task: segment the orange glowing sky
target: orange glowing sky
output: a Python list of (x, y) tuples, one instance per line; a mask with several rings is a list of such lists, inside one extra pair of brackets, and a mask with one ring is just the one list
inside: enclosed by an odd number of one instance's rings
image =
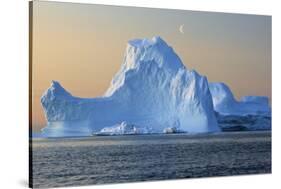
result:
[[(107, 88), (113, 76), (121, 65), (127, 41), (134, 38), (151, 38), (156, 35), (162, 37), (178, 54), (187, 68), (196, 70), (201, 74), (207, 76), (210, 82), (222, 81), (229, 85), (238, 100), (243, 95), (261, 95), (271, 97), (271, 17), (267, 16), (198, 12), (178, 10), (171, 10), (144, 8), (134, 8), (110, 6), (52, 2), (36, 1), (33, 4), (33, 48), (32, 52), (33, 68), (33, 89), (32, 93), (33, 121), (33, 130), (37, 131), (46, 124), (42, 108), (40, 102), (40, 98), (44, 91), (49, 87), (52, 80), (57, 80), (69, 91), (75, 96), (86, 97), (92, 97), (101, 96)], [(179, 27), (184, 23), (184, 34), (180, 32)]]

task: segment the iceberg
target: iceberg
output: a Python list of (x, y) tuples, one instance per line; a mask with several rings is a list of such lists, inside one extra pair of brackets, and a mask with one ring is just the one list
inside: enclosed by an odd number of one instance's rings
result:
[(214, 132), (220, 131), (214, 111), (212, 96), (210, 92), (207, 78), (198, 74), (196, 71), (187, 69), (173, 49), (164, 40), (159, 37), (154, 37), (151, 39), (137, 39), (129, 41), (126, 48), (124, 59), (120, 69), (113, 78), (108, 89), (103, 96), (95, 98), (81, 98), (73, 96), (61, 86), (59, 82), (53, 81), (50, 87), (44, 93), (41, 100), (47, 122), (47, 126), (41, 130), (45, 136), (51, 137), (64, 136), (88, 136), (94, 133), (115, 133), (119, 134), (130, 133), (163, 133), (164, 128), (177, 128), (182, 131), (191, 133)]
[(93, 133), (93, 135), (127, 135), (144, 134), (150, 134), (152, 133), (152, 129), (150, 128), (136, 126), (132, 124), (129, 124), (125, 122), (125, 121), (120, 124), (117, 124), (111, 127), (106, 127), (100, 130), (99, 132)]
[(245, 96), (241, 98), (241, 102), (250, 103), (252, 103), (262, 105), (267, 108), (269, 108), (269, 101), (268, 97), (262, 96)]
[(212, 95), (213, 105), (214, 105), (214, 109), (217, 113), (217, 119), (219, 125), (223, 131), (234, 131), (265, 130), (271, 130), (271, 109), (269, 105), (268, 97), (260, 96), (246, 96), (242, 97), (240, 101), (236, 100), (230, 89), (226, 84), (222, 83), (209, 83), (209, 88)]
[(229, 87), (224, 83), (209, 83), (209, 88), (212, 95), (212, 99), (214, 108), (214, 110), (220, 114), (225, 115), (241, 115), (239, 116), (246, 115), (270, 115), (271, 113), (271, 109), (269, 105), (269, 102), (268, 97), (262, 96), (246, 96), (242, 97), (240, 101), (237, 101), (234, 96)]
[(163, 131), (164, 134), (170, 134), (181, 133), (185, 133), (187, 132), (183, 131), (176, 127), (167, 127), (169, 128), (165, 128)]

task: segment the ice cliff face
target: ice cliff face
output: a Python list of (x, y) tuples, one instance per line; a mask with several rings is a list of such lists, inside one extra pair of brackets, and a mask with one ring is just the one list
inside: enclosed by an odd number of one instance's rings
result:
[[(42, 104), (48, 124), (42, 131), (48, 136), (60, 136), (89, 135), (94, 132), (118, 130), (119, 127), (121, 133), (128, 128), (133, 132), (142, 130), (137, 128), (150, 128), (149, 131), (162, 133), (164, 128), (176, 128), (182, 131), (194, 133), (207, 132), (215, 132), (220, 130), (218, 126), (213, 107), (212, 98), (206, 77), (200, 76), (197, 72), (189, 70), (183, 65), (180, 59), (173, 50), (159, 37), (155, 37), (151, 39), (138, 39), (129, 41), (126, 50), (123, 63), (120, 69), (113, 79), (108, 89), (103, 97), (88, 99), (79, 98), (73, 96), (68, 92), (57, 82), (52, 82), (51, 86), (43, 95), (41, 99)], [(122, 126), (122, 123), (126, 123), (126, 127)], [(134, 125), (134, 127), (128, 127), (128, 125)]]

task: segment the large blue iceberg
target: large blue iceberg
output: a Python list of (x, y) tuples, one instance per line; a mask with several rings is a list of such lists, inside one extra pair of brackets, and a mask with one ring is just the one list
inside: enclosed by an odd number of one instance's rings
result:
[(114, 77), (109, 87), (104, 96), (90, 99), (75, 97), (68, 92), (57, 82), (53, 81), (49, 89), (47, 89), (41, 98), (41, 102), (44, 110), (47, 121), (47, 125), (42, 131), (45, 136), (86, 136), (103, 131), (112, 131), (117, 132), (118, 128), (133, 128), (131, 127), (121, 127), (122, 123), (135, 126), (137, 132), (142, 132), (161, 133), (167, 128), (178, 128), (174, 130), (179, 130), (191, 133), (214, 132), (221, 130), (218, 126), (213, 107), (212, 97), (208, 85), (208, 81), (206, 77), (199, 75), (196, 71), (187, 69), (172, 48), (165, 43), (160, 37), (154, 37), (151, 39), (139, 39), (128, 41), (123, 63), (120, 69)]

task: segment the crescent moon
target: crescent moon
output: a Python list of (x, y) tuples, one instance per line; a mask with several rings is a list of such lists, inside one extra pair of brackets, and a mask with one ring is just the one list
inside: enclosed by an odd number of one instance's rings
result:
[(179, 29), (180, 33), (184, 34), (184, 24), (180, 25)]

